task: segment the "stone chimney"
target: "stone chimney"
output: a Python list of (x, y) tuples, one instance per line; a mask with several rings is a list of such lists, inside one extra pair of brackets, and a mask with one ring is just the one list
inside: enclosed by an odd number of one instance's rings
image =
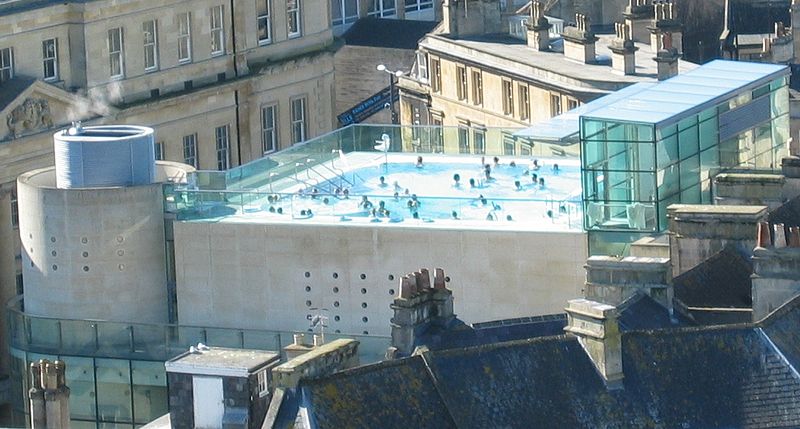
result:
[(31, 428), (36, 429), (70, 429), (70, 418), (69, 403), (70, 389), (66, 386), (65, 365), (62, 361), (51, 362), (47, 360), (40, 360), (30, 365), (31, 386), (29, 393), (31, 420)]
[(589, 356), (608, 389), (619, 389), (623, 387), (623, 373), (621, 343), (622, 339), (617, 318), (617, 309), (613, 306), (585, 299), (569, 300), (566, 310), (568, 321), (565, 331), (576, 336), (579, 342)]
[(663, 81), (675, 76), (678, 74), (678, 64), (680, 56), (677, 50), (672, 45), (672, 37), (671, 33), (664, 33), (662, 36), (662, 49), (658, 51), (654, 60), (657, 64), (657, 77), (659, 81)]
[(672, 268), (669, 258), (593, 256), (588, 258), (585, 267), (586, 271), (585, 294), (586, 299), (614, 306), (618, 306), (637, 293), (643, 293), (648, 295), (668, 310), (672, 314), (673, 291), (672, 284)]
[(771, 211), (781, 206), (785, 201), (783, 194), (784, 187), (786, 180), (783, 175), (775, 174), (727, 173), (720, 173), (713, 178), (714, 188), (714, 204), (721, 205), (765, 205)]
[(634, 44), (632, 39), (630, 26), (626, 23), (615, 23), (616, 38), (612, 42), (609, 47), (612, 52), (612, 68), (627, 75), (635, 74), (635, 53), (638, 49)]
[(631, 36), (633, 41), (643, 43), (650, 43), (650, 35), (649, 28), (652, 26), (654, 10), (652, 0), (629, 0), (629, 4), (626, 8), (623, 14), (626, 24), (631, 30)]
[(753, 303), (753, 320), (758, 321), (800, 293), (800, 228), (795, 226), (786, 227), (782, 224), (771, 225), (766, 222), (760, 222), (758, 229), (758, 241), (753, 253), (752, 297)]
[(532, 1), (530, 7), (530, 20), (527, 26), (527, 42), (529, 46), (539, 51), (548, 51), (550, 42), (549, 31), (552, 26), (544, 15), (544, 5), (539, 1)]
[(790, 200), (800, 196), (800, 157), (796, 156), (789, 156), (783, 158), (781, 162), (781, 171), (785, 181), (783, 196), (786, 200)]
[[(678, 22), (674, 3), (670, 0), (664, 1), (657, 1), (653, 3), (654, 17), (652, 22), (652, 26), (648, 28), (650, 35), (650, 42), (652, 51), (657, 53), (664, 49), (673, 48), (677, 51), (678, 55), (682, 55), (682, 27), (679, 21)], [(665, 46), (665, 34), (670, 34), (669, 41), (671, 45)]]
[(507, 25), (501, 10), (501, 4), (499, 0), (442, 0), (442, 16), (441, 27), (442, 33), (455, 37), (459, 37), (492, 33), (499, 33), (505, 31)]
[(320, 345), (302, 356), (290, 358), (284, 363), (274, 367), (271, 371), (273, 380), (276, 388), (291, 389), (296, 388), (301, 379), (318, 377), (360, 365), (359, 364), (358, 349), (360, 342), (355, 340), (342, 338)]
[(675, 204), (668, 207), (667, 212), (670, 240), (670, 252), (674, 278), (708, 259), (729, 244), (745, 255), (750, 255), (754, 246), (758, 223), (767, 220), (767, 206), (735, 206), (695, 205)]
[(398, 295), (390, 306), (394, 313), (391, 322), (391, 336), (390, 357), (411, 356), (416, 344), (416, 339), (432, 326), (445, 326), (454, 319), (452, 291), (446, 287), (444, 270), (440, 268), (435, 269), (433, 288), (431, 284), (429, 271), (424, 268), (417, 272), (403, 276), (400, 280)]
[(564, 42), (564, 53), (566, 57), (575, 60), (588, 64), (594, 63), (596, 59), (595, 44), (598, 39), (590, 29), (590, 25), (589, 18), (583, 14), (578, 13), (575, 15), (576, 25), (565, 27), (562, 34)]
[(313, 350), (315, 346), (307, 344), (305, 340), (305, 333), (294, 333), (293, 336), (293, 343), (284, 347), (284, 351), (286, 355), (287, 360), (290, 360), (301, 355)]

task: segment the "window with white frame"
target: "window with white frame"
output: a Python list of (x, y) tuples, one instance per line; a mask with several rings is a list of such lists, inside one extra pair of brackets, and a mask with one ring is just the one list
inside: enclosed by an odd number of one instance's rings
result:
[(157, 160), (164, 160), (164, 143), (162, 142), (156, 142), (154, 146), (154, 159)]
[(262, 106), (261, 116), (262, 124), (262, 149), (264, 154), (275, 151), (277, 147), (277, 105), (272, 105)]
[(305, 96), (300, 98), (291, 99), (291, 112), (292, 134), (292, 143), (294, 144), (304, 141), (306, 137), (306, 100)]
[(183, 142), (184, 162), (187, 164), (198, 168), (197, 145), (197, 136), (198, 135), (194, 134), (183, 136)]
[(427, 54), (423, 52), (417, 52), (417, 75), (420, 80), (427, 81), (429, 78), (427, 58)]
[(263, 45), (271, 42), (272, 33), (271, 32), (271, 7), (270, 0), (257, 0), (257, 19), (258, 43)]
[(157, 21), (155, 20), (144, 21), (142, 25), (144, 56), (144, 71), (155, 71), (158, 67), (157, 26)]
[(390, 17), (396, 15), (396, 7), (395, 0), (369, 0), (370, 4), (368, 12), (368, 16), (373, 17)]
[(257, 374), (258, 392), (259, 397), (266, 396), (269, 392), (269, 384), (268, 369), (259, 371)]
[(218, 127), (216, 127), (215, 132), (217, 159), (217, 169), (221, 171), (227, 170), (230, 166), (230, 162), (229, 125)]
[(292, 38), (301, 36), (302, 32), (302, 25), (301, 0), (286, 0), (287, 4), (287, 23), (288, 37)]
[(107, 41), (109, 56), (109, 73), (110, 77), (122, 77), (124, 74), (123, 31), (121, 27), (108, 29), (108, 36)]
[(191, 14), (188, 12), (178, 14), (177, 18), (178, 20), (178, 59), (180, 63), (184, 63), (191, 62), (192, 58), (191, 51)]
[(14, 67), (13, 48), (6, 48), (0, 49), (0, 82), (4, 82), (14, 77)]
[(503, 79), (502, 82), (502, 96), (503, 110), (504, 114), (508, 115), (513, 116), (514, 112), (514, 106), (513, 85), (511, 81)]
[(224, 53), (224, 29), (223, 25), (224, 13), (224, 5), (219, 5), (211, 8), (210, 13), (211, 46), (211, 55), (218, 55)]
[(433, 6), (433, 0), (405, 0), (405, 12), (412, 12), (419, 11), (432, 8)]
[(58, 61), (57, 40), (56, 38), (44, 40), (42, 43), (43, 69), (43, 78), (47, 81), (54, 81), (58, 80)]
[(332, 25), (337, 26), (353, 23), (358, 19), (359, 7), (359, 0), (331, 0), (331, 11)]
[(478, 128), (473, 130), (474, 149), (474, 154), (485, 154), (486, 129), (482, 127)]

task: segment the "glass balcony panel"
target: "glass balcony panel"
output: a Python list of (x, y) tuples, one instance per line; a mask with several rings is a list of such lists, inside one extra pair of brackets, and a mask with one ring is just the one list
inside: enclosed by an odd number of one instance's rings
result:
[(103, 359), (97, 358), (95, 362), (95, 367), (97, 390), (97, 398), (98, 420), (110, 423), (121, 423), (132, 422), (132, 388), (131, 383), (129, 361), (116, 359)]

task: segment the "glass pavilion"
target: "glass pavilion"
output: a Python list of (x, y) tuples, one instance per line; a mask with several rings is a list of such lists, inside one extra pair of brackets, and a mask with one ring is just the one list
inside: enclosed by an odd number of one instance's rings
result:
[(636, 84), (517, 134), (538, 140), (571, 144), (579, 139), (581, 151), (584, 227), (590, 234), (591, 254), (609, 242), (629, 242), (642, 234), (664, 231), (667, 227), (666, 210), (670, 204), (712, 203), (711, 180), (715, 174), (729, 169), (778, 170), (781, 158), (785, 156), (789, 132), (788, 67), (780, 65), (717, 60), (662, 82)]

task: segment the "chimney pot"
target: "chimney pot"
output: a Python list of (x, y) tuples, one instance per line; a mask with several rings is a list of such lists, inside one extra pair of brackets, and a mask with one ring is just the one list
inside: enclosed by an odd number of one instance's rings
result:
[(771, 238), (769, 224), (768, 222), (759, 222), (758, 225), (757, 248), (766, 248), (771, 247), (772, 243)]
[(426, 268), (421, 268), (419, 272), (419, 277), (421, 282), (419, 286), (422, 290), (426, 290), (431, 288), (431, 284), (430, 273), (428, 269)]
[(314, 347), (318, 347), (323, 345), (323, 341), (322, 336), (318, 334), (314, 334), (313, 337), (313, 345)]
[(443, 269), (441, 268), (436, 268), (434, 272), (434, 288), (437, 289), (445, 289), (446, 287), (445, 277), (445, 273)]
[(787, 242), (786, 237), (785, 228), (784, 224), (774, 224), (774, 246), (777, 248), (782, 248), (787, 247)]
[(302, 333), (297, 333), (293, 334), (293, 344), (299, 346), (305, 345), (304, 344), (304, 334)]
[(788, 245), (792, 248), (800, 248), (800, 227), (794, 226), (789, 228), (789, 241)]

